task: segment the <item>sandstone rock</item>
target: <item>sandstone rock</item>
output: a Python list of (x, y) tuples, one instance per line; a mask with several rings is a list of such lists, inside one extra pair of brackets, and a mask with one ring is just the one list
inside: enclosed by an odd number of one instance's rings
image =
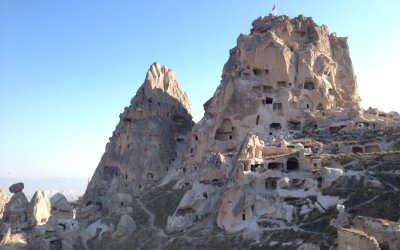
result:
[(44, 237), (44, 235), (38, 230), (34, 230), (32, 234), (31, 239), (29, 243), (28, 250), (49, 250), (49, 244)]
[(2, 219), (4, 210), (5, 208), (5, 206), (9, 199), (5, 191), (1, 189), (0, 190), (0, 220)]
[(12, 224), (13, 226), (18, 228), (26, 226), (28, 219), (27, 215), (29, 210), (29, 203), (24, 193), (22, 192), (16, 192), (11, 198), (9, 202), (6, 205), (4, 210), (3, 217), (4, 222)]
[(57, 220), (56, 233), (57, 239), (61, 241), (62, 249), (69, 250), (73, 250), (78, 238), (80, 234), (80, 228), (79, 224), (76, 220), (72, 219), (59, 219)]
[(68, 201), (63, 194), (59, 193), (58, 193), (53, 196), (52, 196), (50, 200), (51, 206), (51, 215), (48, 220), (50, 224), (55, 225), (59, 219), (73, 219), (74, 215), (74, 210), (72, 206)]
[[(198, 239), (202, 248), (216, 248), (218, 239), (234, 248), (271, 247), (310, 249), (324, 248), (335, 243), (328, 223), (336, 227), (347, 225), (352, 214), (347, 214), (341, 204), (349, 205), (349, 211), (356, 211), (383, 200), (393, 209), (393, 218), (398, 219), (397, 184), (388, 175), (397, 175), (398, 152), (387, 151), (400, 148), (400, 119), (398, 114), (371, 110), (365, 112), (358, 107), (360, 102), (346, 38), (330, 34), (326, 26), (319, 26), (310, 18), (301, 15), (295, 18), (272, 15), (255, 20), (250, 35), (240, 35), (223, 70), (221, 83), (213, 97), (204, 104), (205, 116), (192, 128), (188, 99), (179, 89), (173, 71), (155, 64), (151, 66), (144, 83), (123, 113), (103, 156), (85, 193), (78, 215), (84, 226), (90, 224), (81, 234), (84, 246), (90, 238), (106, 243), (110, 240), (132, 243), (132, 237), (122, 237), (129, 234), (136, 240), (151, 234), (155, 240), (150, 248), (160, 246), (171, 249), (197, 247)], [(355, 247), (376, 248), (377, 240), (358, 230), (339, 228), (339, 245), (349, 242)], [(379, 189), (378, 183), (365, 178), (370, 173), (377, 179), (385, 175), (381, 183), (395, 191), (375, 196)], [(116, 216), (121, 216), (111, 239), (100, 239), (113, 232)], [(224, 231), (235, 233), (215, 236), (215, 225)], [(336, 206), (339, 212), (337, 218), (329, 220), (335, 214), (331, 208)], [(385, 213), (375, 204), (377, 215)], [(377, 187), (373, 192), (365, 192), (367, 187)], [(140, 225), (132, 232), (133, 223)], [(164, 233), (165, 228), (170, 232), (166, 237)], [(385, 164), (376, 164), (385, 159)]]
[(10, 186), (9, 189), (10, 192), (13, 193), (21, 192), (24, 188), (24, 184), (21, 182), (17, 183), (16, 183)]
[(34, 220), (36, 225), (37, 224), (45, 224), (48, 220), (49, 216), (50, 218), (51, 206), (50, 201), (46, 193), (41, 191), (36, 191), (30, 202), (30, 215)]
[[(125, 108), (124, 112), (120, 115), (120, 121), (108, 143), (104, 154), (88, 186), (83, 198), (83, 205), (87, 206), (94, 205), (101, 211), (107, 207), (106, 202), (116, 193), (126, 193), (137, 194), (159, 182), (169, 172), (174, 172), (179, 168), (182, 151), (182, 145), (188, 140), (186, 137), (192, 126), (192, 118), (190, 114), (190, 103), (186, 94), (180, 90), (174, 71), (164, 66), (154, 63), (148, 71), (144, 82), (131, 101), (131, 105)], [(78, 216), (91, 216), (87, 213), (78, 213)], [(119, 201), (116, 207), (123, 201)]]
[(112, 235), (113, 238), (120, 238), (129, 235), (136, 229), (136, 225), (134, 220), (129, 215), (125, 214), (121, 216), (116, 228), (115, 232)]

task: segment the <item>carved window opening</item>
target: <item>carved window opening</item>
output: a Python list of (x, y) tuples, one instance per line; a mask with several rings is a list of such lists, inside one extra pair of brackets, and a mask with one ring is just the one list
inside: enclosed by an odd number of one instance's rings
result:
[(251, 171), (254, 172), (257, 170), (255, 169), (261, 165), (262, 164), (255, 164), (251, 165)]
[(317, 110), (322, 111), (324, 110), (322, 103), (319, 103), (316, 108)]
[(257, 68), (253, 69), (253, 72), (255, 76), (260, 76), (262, 72), (260, 69), (255, 69)]
[(287, 161), (287, 170), (290, 171), (294, 171), (299, 169), (299, 163), (297, 159), (293, 157), (291, 159), (290, 157)]
[(258, 114), (256, 120), (256, 125), (260, 124), (259, 123), (260, 116)]
[(267, 97), (265, 100), (266, 104), (272, 104), (273, 102), (273, 98), (271, 98)]
[(282, 129), (282, 127), (280, 123), (271, 123), (270, 125), (270, 129), (273, 130), (278, 130)]
[(352, 148), (352, 152), (355, 153), (363, 153), (363, 151), (362, 147), (357, 146), (353, 146)]
[(153, 179), (154, 178), (154, 174), (152, 173), (147, 173), (147, 179)]
[(304, 87), (304, 89), (310, 90), (314, 90), (315, 89), (314, 82), (305, 82)]
[(221, 140), (223, 141), (228, 140), (232, 140), (233, 138), (233, 134), (234, 128), (232, 125), (232, 121), (231, 123), (230, 119), (225, 119), (222, 124), (221, 127), (216, 130), (215, 136), (215, 140)]
[(283, 164), (281, 163), (276, 162), (272, 162), (268, 164), (268, 169), (274, 170), (278, 169), (278, 170), (283, 168)]

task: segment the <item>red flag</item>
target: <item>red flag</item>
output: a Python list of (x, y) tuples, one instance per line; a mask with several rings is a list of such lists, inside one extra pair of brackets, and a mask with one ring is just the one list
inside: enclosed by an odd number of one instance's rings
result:
[(272, 8), (272, 11), (274, 11), (276, 7), (275, 3)]

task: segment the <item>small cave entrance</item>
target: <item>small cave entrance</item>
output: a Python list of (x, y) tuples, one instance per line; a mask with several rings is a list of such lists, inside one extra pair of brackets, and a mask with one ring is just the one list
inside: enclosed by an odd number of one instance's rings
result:
[(154, 174), (149, 172), (149, 174), (148, 172), (146, 176), (147, 178), (148, 179), (153, 179), (154, 178)]
[(255, 76), (259, 76), (263, 73), (262, 72), (260, 69), (255, 68), (254, 67), (253, 72)]
[(221, 141), (232, 140), (233, 138), (233, 133), (235, 128), (232, 125), (232, 123), (230, 119), (224, 119), (224, 120), (220, 127), (216, 130), (215, 135), (215, 140), (223, 140)]
[(322, 103), (320, 103), (316, 106), (316, 110), (323, 111), (324, 109)]
[(294, 171), (299, 169), (299, 163), (297, 159), (298, 158), (291, 157), (293, 158), (289, 158), (287, 161), (287, 170), (290, 171)]
[(184, 138), (176, 138), (176, 142), (180, 143), (184, 142)]
[(260, 124), (259, 123), (260, 116), (258, 114), (256, 120), (256, 125)]
[(278, 170), (283, 168), (283, 164), (279, 162), (272, 162), (268, 164), (268, 169), (274, 170)]
[(242, 220), (245, 221), (246, 219), (246, 215), (244, 211), (243, 210), (242, 216)]
[(314, 82), (305, 82), (304, 87), (304, 89), (310, 90), (314, 90), (315, 89)]
[(352, 152), (355, 153), (363, 153), (363, 148), (359, 146), (353, 146), (352, 148)]
[(128, 117), (125, 117), (121, 120), (123, 120), (123, 122), (127, 123), (131, 123), (132, 122), (132, 118)]
[(250, 170), (249, 167), (249, 163), (247, 162), (242, 162), (243, 166), (243, 171), (249, 171)]
[(270, 129), (273, 130), (278, 130), (282, 129), (282, 127), (280, 123), (271, 123), (270, 125)]
[(100, 202), (96, 202), (96, 203), (95, 206), (96, 204), (96, 209), (97, 211), (101, 211), (103, 207), (102, 202), (98, 201)]
[(250, 169), (251, 169), (252, 172), (256, 172), (256, 168), (262, 165), (260, 164), (252, 164)]
[(329, 132), (331, 133), (335, 133), (339, 132), (340, 128), (341, 127), (336, 126), (332, 126), (330, 127), (329, 128)]

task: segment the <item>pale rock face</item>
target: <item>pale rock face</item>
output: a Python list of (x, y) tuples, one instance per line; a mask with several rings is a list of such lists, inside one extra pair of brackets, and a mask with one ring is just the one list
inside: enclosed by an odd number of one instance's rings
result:
[(205, 105), (205, 117), (194, 127), (191, 146), (191, 153), (188, 157), (188, 166), (199, 167), (200, 157), (208, 151), (236, 152), (249, 131), (256, 134), (264, 141), (272, 140), (277, 137), (302, 130), (306, 126), (327, 127), (334, 121), (333, 116), (344, 116), (336, 119), (341, 120), (357, 115), (360, 99), (358, 95), (357, 85), (350, 57), (346, 38), (339, 38), (334, 34), (330, 34), (326, 26), (318, 26), (312, 19), (301, 16), (291, 19), (286, 16), (265, 16), (253, 21), (253, 29), (249, 35), (240, 35), (237, 41), (237, 46), (230, 51), (230, 57), (224, 68), (221, 83), (214, 95)]
[(63, 194), (59, 193), (58, 193), (53, 196), (52, 196), (50, 200), (51, 206), (51, 215), (48, 220), (50, 225), (55, 225), (59, 219), (73, 219), (74, 217), (74, 210), (72, 206), (68, 201)]
[(30, 214), (35, 222), (35, 224), (45, 224), (48, 220), (49, 216), (50, 218), (51, 206), (50, 201), (45, 192), (40, 191), (36, 191), (30, 202)]
[(0, 189), (0, 220), (3, 216), (3, 214), (5, 207), (5, 206), (9, 199), (6, 192), (4, 190)]
[[(269, 219), (278, 220), (284, 224), (291, 224), (295, 208), (289, 201), (293, 199), (305, 199), (310, 196), (319, 197), (317, 202), (306, 201), (299, 213), (303, 214), (311, 211), (315, 208), (323, 212), (330, 206), (335, 206), (339, 201), (337, 197), (324, 197), (318, 188), (328, 186), (343, 174), (343, 169), (324, 168), (321, 173), (321, 160), (309, 157), (313, 152), (301, 144), (306, 142), (293, 142), (291, 137), (304, 130), (327, 129), (333, 124), (339, 129), (352, 125), (352, 119), (361, 116), (356, 80), (351, 62), (346, 38), (339, 38), (334, 34), (330, 34), (326, 26), (318, 26), (312, 19), (301, 16), (291, 19), (286, 16), (270, 16), (255, 19), (250, 35), (239, 35), (236, 47), (231, 50), (229, 58), (223, 69), (222, 80), (213, 97), (204, 104), (205, 116), (193, 128), (191, 139), (181, 170), (186, 176), (186, 182), (192, 183), (192, 190), (185, 195), (174, 214), (168, 221), (169, 228), (181, 229), (192, 225), (193, 221), (216, 210), (218, 226), (228, 231), (233, 232), (257, 227), (254, 222), (269, 224)], [(212, 205), (206, 209), (200, 208), (199, 204), (206, 203), (198, 198), (198, 190), (210, 190), (206, 193), (213, 193), (212, 199), (220, 199), (222, 203)], [(212, 158), (216, 154), (222, 155), (220, 160)], [(196, 183), (206, 184), (208, 187), (202, 187)], [(323, 183), (316, 179), (322, 177)], [(313, 171), (318, 171), (319, 175), (315, 175)], [(212, 201), (208, 198), (207, 203)]]
[[(120, 115), (120, 120), (107, 146), (106, 150), (90, 182), (83, 198), (83, 204), (89, 208), (82, 207), (78, 216), (87, 217), (107, 208), (111, 212), (120, 207), (124, 208), (127, 204), (123, 201), (119, 201), (112, 209), (107, 203), (114, 194), (138, 194), (142, 191), (154, 185), (170, 172), (174, 172), (179, 168), (183, 147), (187, 140), (186, 136), (190, 132), (193, 123), (190, 113), (190, 103), (187, 95), (180, 90), (174, 71), (164, 66), (154, 63), (148, 71), (144, 82), (131, 101), (131, 105), (125, 108), (124, 112)], [(92, 221), (97, 218), (92, 217)]]
[(112, 235), (113, 238), (120, 238), (129, 235), (136, 229), (136, 225), (134, 220), (129, 215), (125, 214), (121, 216), (119, 221), (116, 227), (116, 229), (114, 233)]

